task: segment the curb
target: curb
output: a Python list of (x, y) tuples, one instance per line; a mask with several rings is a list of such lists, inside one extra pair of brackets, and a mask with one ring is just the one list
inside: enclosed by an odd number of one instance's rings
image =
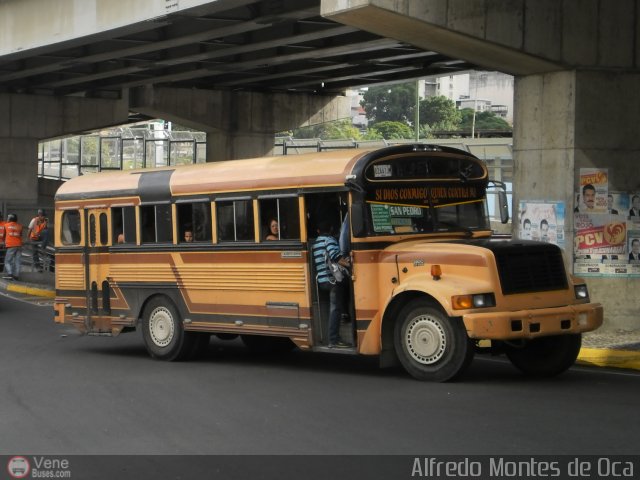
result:
[(35, 285), (27, 283), (16, 283), (0, 280), (0, 289), (5, 290), (11, 292), (25, 294), (31, 296), (35, 296), (49, 298), (56, 298), (55, 290), (51, 289), (43, 288), (39, 285)]
[(33, 287), (28, 285), (10, 284), (4, 286), (6, 290), (11, 292), (20, 293), (32, 296), (36, 296), (50, 298), (55, 298), (55, 292), (51, 290)]
[(622, 350), (618, 350), (606, 348), (601, 349), (595, 348), (581, 348), (576, 364), (587, 365), (602, 367), (607, 367), (640, 370), (640, 352), (636, 351)]

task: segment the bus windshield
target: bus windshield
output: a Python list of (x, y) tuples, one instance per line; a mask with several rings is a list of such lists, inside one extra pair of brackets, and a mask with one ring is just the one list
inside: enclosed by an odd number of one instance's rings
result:
[(438, 208), (410, 206), (382, 203), (368, 203), (368, 211), (371, 227), (369, 235), (380, 235), (418, 233), (434, 233), (452, 231), (464, 231), (485, 230), (489, 228), (489, 223), (486, 208), (486, 202), (482, 200), (478, 202), (454, 205), (449, 205)]
[(417, 152), (388, 158), (376, 159), (368, 164), (364, 172), (364, 190), (363, 195), (366, 206), (365, 211), (368, 235), (403, 235), (415, 233), (466, 232), (490, 229), (486, 202), (487, 172), (483, 164), (468, 156), (444, 154), (439, 152)]

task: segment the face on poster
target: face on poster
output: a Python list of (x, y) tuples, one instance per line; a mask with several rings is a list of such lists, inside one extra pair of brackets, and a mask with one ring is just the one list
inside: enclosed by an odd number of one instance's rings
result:
[(629, 201), (630, 207), (628, 215), (631, 216), (636, 216), (636, 217), (640, 216), (640, 193), (631, 193), (633, 194), (629, 194)]
[(608, 199), (607, 209), (609, 214), (627, 216), (629, 208), (629, 197), (626, 193), (614, 192), (609, 190), (607, 199)]
[(608, 194), (608, 169), (580, 168), (580, 181), (579, 200), (577, 203), (576, 211), (583, 213), (607, 213), (609, 201)]
[(628, 238), (628, 249), (629, 253), (628, 257), (629, 261), (634, 262), (640, 262), (640, 231), (629, 231)]

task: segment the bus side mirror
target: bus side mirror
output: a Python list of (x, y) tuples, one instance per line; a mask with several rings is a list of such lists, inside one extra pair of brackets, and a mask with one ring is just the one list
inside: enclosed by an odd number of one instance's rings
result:
[(501, 222), (502, 224), (506, 224), (509, 220), (508, 200), (506, 192), (504, 190), (500, 190), (498, 193), (499, 206)]
[(352, 204), (351, 209), (351, 222), (352, 232), (354, 237), (361, 237), (365, 235), (366, 231), (364, 222), (366, 214), (366, 209), (365, 204), (358, 202)]

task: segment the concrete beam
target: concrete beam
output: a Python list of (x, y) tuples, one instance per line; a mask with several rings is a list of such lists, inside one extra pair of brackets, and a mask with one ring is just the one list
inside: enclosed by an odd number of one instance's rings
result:
[(80, 1), (64, 0), (2, 0), (0, 4), (0, 56), (9, 55), (6, 59), (19, 58), (22, 52), (37, 49), (59, 49), (61, 45), (72, 46), (81, 38), (86, 37), (100, 38), (102, 33), (117, 31), (124, 33), (133, 33), (151, 29), (163, 25), (163, 16), (203, 5), (229, 3), (229, 0), (182, 0), (178, 1), (156, 0), (85, 0)]
[(133, 88), (130, 97), (131, 110), (150, 116), (172, 121), (208, 133), (207, 145), (208, 161), (253, 157), (272, 154), (273, 146), (273, 137), (276, 132), (350, 117), (350, 101), (345, 97), (325, 96), (302, 94), (274, 94), (254, 92), (238, 92), (146, 87)]
[(126, 123), (128, 118), (128, 97), (118, 100), (91, 99), (76, 97), (57, 97), (17, 94), (0, 94), (0, 138), (34, 138), (40, 140), (65, 135), (84, 132), (88, 130)]
[(464, 60), (488, 69), (493, 69), (514, 75), (528, 75), (584, 67), (619, 68), (638, 68), (639, 48), (637, 15), (628, 14), (638, 10), (638, 0), (566, 0), (561, 2), (554, 0), (427, 0), (419, 2), (410, 0), (321, 0), (321, 14), (335, 21)]

